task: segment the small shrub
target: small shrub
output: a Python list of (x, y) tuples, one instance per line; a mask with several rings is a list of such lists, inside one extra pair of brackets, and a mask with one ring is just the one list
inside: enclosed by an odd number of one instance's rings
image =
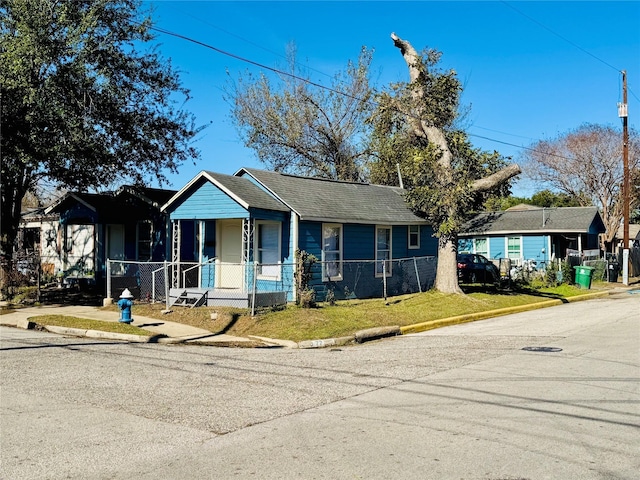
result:
[(600, 260), (594, 263), (595, 270), (593, 271), (592, 278), (594, 281), (598, 280), (605, 280), (607, 277), (607, 262), (604, 260)]
[(29, 303), (35, 303), (38, 299), (38, 291), (37, 287), (17, 287), (14, 295), (12, 299), (12, 303), (18, 304)]
[(298, 305), (304, 308), (316, 308), (315, 292), (312, 288), (307, 288), (301, 291), (298, 291)]
[(555, 287), (559, 285), (558, 266), (558, 262), (554, 260), (554, 261), (550, 262), (546, 269), (545, 274), (545, 280), (546, 286), (551, 287)]
[(313, 255), (303, 250), (295, 250), (296, 266), (294, 274), (296, 284), (296, 304), (301, 306), (304, 308), (311, 308), (315, 307), (315, 291), (309, 287), (313, 275), (312, 270), (313, 265), (317, 262), (317, 258)]
[(333, 307), (336, 303), (336, 299), (335, 294), (333, 289), (329, 289), (326, 294), (325, 296), (325, 300), (324, 301)]
[(575, 284), (575, 271), (569, 262), (562, 262), (561, 265), (562, 279), (562, 283), (571, 284)]

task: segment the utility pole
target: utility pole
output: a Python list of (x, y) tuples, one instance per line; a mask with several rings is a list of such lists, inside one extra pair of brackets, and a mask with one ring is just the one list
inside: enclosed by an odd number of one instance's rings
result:
[(622, 103), (618, 105), (619, 115), (623, 121), (623, 201), (623, 261), (622, 270), (623, 284), (628, 286), (629, 282), (629, 228), (630, 206), (630, 185), (628, 155), (628, 117), (627, 94), (627, 87), (626, 70), (622, 70), (623, 92), (623, 99)]

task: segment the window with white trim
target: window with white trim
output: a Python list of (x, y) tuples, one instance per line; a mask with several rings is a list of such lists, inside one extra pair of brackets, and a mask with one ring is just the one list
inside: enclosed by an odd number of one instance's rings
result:
[(137, 224), (137, 253), (136, 258), (140, 261), (148, 261), (152, 259), (153, 226), (151, 221), (139, 221)]
[(507, 257), (512, 260), (519, 261), (521, 258), (521, 237), (507, 237)]
[(409, 225), (408, 230), (408, 249), (420, 249), (420, 225)]
[(375, 273), (376, 277), (381, 277), (383, 274), (383, 269), (386, 276), (389, 277), (392, 275), (391, 249), (392, 245), (392, 230), (390, 226), (376, 226), (376, 238), (375, 261), (376, 268)]
[(280, 256), (281, 224), (278, 222), (257, 222), (257, 234), (258, 238), (257, 247), (258, 276), (276, 279), (280, 278)]
[(335, 281), (342, 280), (342, 224), (322, 224), (322, 271), (323, 281)]
[(473, 243), (474, 241), (474, 253), (488, 257), (489, 255), (488, 245), (488, 241), (487, 238), (474, 238)]

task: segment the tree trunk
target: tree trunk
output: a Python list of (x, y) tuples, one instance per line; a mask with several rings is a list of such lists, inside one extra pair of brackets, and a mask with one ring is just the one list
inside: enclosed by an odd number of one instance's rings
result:
[(32, 178), (26, 171), (25, 165), (19, 165), (18, 168), (12, 169), (7, 168), (7, 173), (4, 172), (0, 208), (2, 221), (0, 229), (0, 296), (5, 296), (8, 290), (9, 282), (12, 273), (13, 255), (13, 251), (19, 228), (21, 217), (21, 209), (22, 201), (28, 190), (28, 185)]
[[(441, 292), (459, 294), (463, 293), (458, 284), (457, 263), (457, 233), (441, 235), (438, 240), (438, 258), (435, 289)], [(445, 136), (443, 129), (414, 116), (409, 116), (408, 121), (414, 134), (437, 146), (441, 150), (441, 155), (438, 161), (439, 170), (438, 174), (441, 178), (443, 185), (450, 185), (453, 179), (452, 164), (452, 154)], [(423, 63), (418, 53), (408, 41), (403, 40), (392, 32), (391, 36), (395, 46), (399, 48), (409, 69), (410, 83), (419, 85), (422, 74)], [(509, 165), (500, 171), (487, 177), (474, 181), (471, 187), (476, 192), (485, 191), (501, 184), (521, 172), (517, 165)], [(412, 94), (415, 105), (419, 105), (426, 93), (422, 88), (413, 88)], [(455, 218), (455, 206), (451, 206), (448, 212), (451, 218)]]
[(441, 235), (438, 240), (438, 257), (436, 277), (434, 288), (443, 293), (461, 294), (463, 293), (458, 283), (457, 262), (457, 236), (447, 236)]

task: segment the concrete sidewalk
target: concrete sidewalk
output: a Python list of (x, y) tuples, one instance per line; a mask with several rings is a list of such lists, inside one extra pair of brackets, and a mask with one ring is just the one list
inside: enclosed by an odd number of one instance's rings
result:
[[(207, 330), (179, 323), (134, 315), (132, 325), (153, 333), (149, 336), (144, 336), (50, 326), (44, 328), (54, 333), (76, 336), (88, 337), (144, 343), (186, 343), (221, 346), (245, 346), (249, 347), (264, 346), (273, 346), (273, 343), (267, 342), (262, 339), (239, 337), (223, 334), (214, 334)], [(0, 325), (5, 326), (23, 328), (33, 328), (33, 323), (41, 324), (36, 317), (44, 315), (63, 315), (95, 320), (117, 322), (121, 316), (118, 312), (104, 311), (97, 307), (87, 306), (44, 306), (36, 307), (22, 308), (0, 315)]]

